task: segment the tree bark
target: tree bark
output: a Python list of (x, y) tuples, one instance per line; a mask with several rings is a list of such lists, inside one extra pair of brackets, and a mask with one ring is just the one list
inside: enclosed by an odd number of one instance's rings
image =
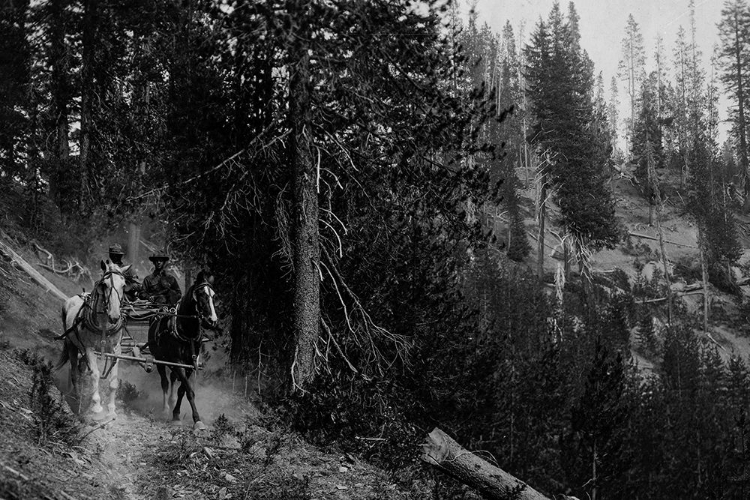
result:
[(522, 488), (515, 498), (522, 500), (548, 500), (548, 498), (518, 479), (499, 468), (494, 466), (463, 448), (454, 440), (437, 427), (427, 437), (427, 441), (423, 445), (423, 451), (422, 460), (434, 466), (463, 483), (477, 490), (486, 498), (496, 500), (501, 500), (509, 498), (509, 493)]
[[(65, 40), (65, 13), (67, 1), (63, 0), (52, 0), (50, 4), (50, 56), (52, 68), (51, 83), (52, 110), (55, 118), (55, 146), (54, 155), (59, 162), (57, 169), (63, 168), (62, 163), (68, 159), (70, 151), (68, 139), (68, 107), (71, 99), (68, 78), (69, 67), (67, 54), (68, 50)], [(51, 183), (50, 189), (54, 197), (57, 193), (57, 187), (56, 183)]]
[(544, 248), (545, 234), (546, 202), (546, 177), (543, 173), (541, 177), (539, 189), (539, 225), (538, 252), (537, 273), (539, 281), (542, 281), (544, 277), (544, 256), (545, 252)]
[(309, 3), (299, 0), (295, 3), (299, 32), (292, 49), (294, 65), (290, 80), (290, 119), (293, 132), (291, 142), (293, 181), (292, 251), (295, 276), (294, 291), (293, 320), (295, 339), (295, 354), (291, 372), (292, 378), (292, 391), (301, 390), (314, 380), (314, 367), (315, 345), (319, 336), (320, 309), (319, 268), (320, 256), (318, 226), (318, 200), (316, 186), (316, 173), (311, 154), (310, 75), (310, 58), (307, 43), (309, 35), (305, 18)]
[(96, 15), (95, 11), (97, 0), (87, 0), (84, 5), (83, 32), (83, 49), (81, 71), (81, 103), (80, 120), (81, 124), (80, 135), (81, 133), (79, 158), (80, 164), (80, 182), (79, 207), (82, 211), (86, 211), (90, 199), (89, 188), (89, 170), (90, 134), (92, 126), (92, 112), (91, 108), (94, 91), (94, 80), (93, 75), (95, 34), (96, 26)]

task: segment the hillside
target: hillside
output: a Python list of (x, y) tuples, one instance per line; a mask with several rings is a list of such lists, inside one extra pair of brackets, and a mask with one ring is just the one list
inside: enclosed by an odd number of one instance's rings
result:
[[(631, 236), (612, 250), (603, 250), (594, 254), (592, 260), (594, 270), (601, 274), (607, 274), (618, 268), (626, 273), (632, 286), (637, 278), (639, 267), (644, 278), (651, 279), (655, 269), (662, 270), (657, 229), (654, 221), (652, 225), (648, 225), (649, 207), (636, 184), (625, 177), (613, 176), (610, 183), (616, 202), (616, 215)], [(679, 291), (697, 286), (700, 282), (675, 271), (676, 264), (695, 270), (699, 277), (700, 258), (697, 242), (697, 227), (684, 212), (678, 179), (667, 177), (663, 181), (670, 195), (666, 197), (662, 217), (663, 236), (668, 260), (674, 273), (672, 284), (673, 291)], [(711, 305), (708, 336), (697, 330), (702, 341), (718, 346), (720, 354), (725, 361), (732, 355), (739, 355), (746, 359), (750, 356), (750, 332), (738, 299), (709, 285)], [(738, 282), (750, 275), (750, 236), (747, 230), (750, 218), (744, 215), (735, 213), (742, 245), (745, 250), (737, 266), (733, 268), (734, 277)], [(683, 307), (690, 313), (702, 317), (703, 295), (698, 291), (676, 298), (677, 307)], [(561, 261), (551, 257), (560, 240), (548, 231), (544, 242), (546, 250), (545, 269), (547, 275), (552, 275)], [(533, 215), (534, 189), (526, 189), (524, 195), (527, 216), (525, 223), (530, 234), (538, 234), (538, 224)], [(649, 371), (653, 370), (655, 360), (645, 357), (638, 345), (636, 326), (632, 338), (634, 358), (642, 369)], [(651, 309), (662, 326), (666, 321), (666, 307), (656, 306)], [(531, 266), (535, 266), (537, 255), (536, 242), (533, 242), (532, 252), (526, 262)], [(743, 285), (741, 289), (744, 298), (750, 297), (750, 287)], [(554, 218), (554, 206), (551, 211)]]

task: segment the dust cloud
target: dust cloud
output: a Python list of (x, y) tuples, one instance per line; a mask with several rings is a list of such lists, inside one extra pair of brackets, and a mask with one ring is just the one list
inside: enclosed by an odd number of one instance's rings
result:
[[(220, 350), (212, 351), (206, 363), (205, 369), (193, 374), (190, 379), (196, 392), (196, 404), (202, 420), (206, 425), (212, 425), (219, 416), (224, 415), (234, 426), (240, 426), (250, 420), (258, 418), (260, 413), (250, 400), (255, 397), (254, 387), (245, 387), (245, 379), (232, 381), (232, 377), (226, 375), (227, 358)], [(121, 393), (117, 403), (118, 413), (124, 411), (133, 411), (158, 421), (170, 422), (172, 418), (171, 410), (167, 413), (163, 413), (163, 398), (159, 373), (154, 366), (152, 373), (147, 373), (142, 366), (134, 362), (122, 360), (118, 364)], [(72, 396), (69, 364), (59, 370), (53, 371), (54, 382), (71, 409), (78, 414), (81, 410), (78, 401)], [(192, 412), (186, 396), (181, 405), (181, 419), (184, 425), (192, 425)], [(102, 380), (100, 384), (100, 393), (104, 402), (110, 390), (106, 381)], [(59, 358), (59, 352), (49, 351), (45, 357), (55, 363)], [(127, 389), (131, 385), (137, 392), (137, 397), (130, 399)]]
[[(244, 384), (234, 384), (234, 391), (231, 378), (227, 379), (220, 374), (225, 363), (217, 353), (213, 353), (205, 368), (193, 374), (190, 379), (196, 394), (195, 401), (202, 421), (209, 426), (220, 416), (224, 415), (231, 423), (238, 424), (261, 415), (248, 398), (253, 396), (251, 389), (246, 398)], [(120, 362), (119, 373), (121, 385), (132, 384), (138, 392), (137, 398), (127, 401), (127, 407), (158, 420), (172, 420), (171, 410), (167, 415), (163, 411), (163, 397), (159, 373), (154, 366), (152, 373), (147, 373), (139, 364), (128, 362)], [(181, 420), (192, 425), (192, 412), (186, 396), (181, 405)]]

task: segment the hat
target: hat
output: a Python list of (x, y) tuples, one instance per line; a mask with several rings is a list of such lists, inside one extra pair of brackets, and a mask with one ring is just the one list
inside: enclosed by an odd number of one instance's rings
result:
[(109, 247), (109, 254), (121, 255), (125, 255), (120, 244), (115, 243)]
[(157, 252), (150, 256), (149, 255), (149, 260), (153, 262), (160, 261), (166, 261), (170, 260), (170, 257), (165, 253), (167, 252)]

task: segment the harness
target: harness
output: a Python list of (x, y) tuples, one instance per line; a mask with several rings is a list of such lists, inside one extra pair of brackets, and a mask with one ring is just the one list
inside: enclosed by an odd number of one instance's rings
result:
[[(124, 278), (122, 272), (115, 270), (108, 270), (95, 285), (93, 293), (78, 295), (85, 301), (77, 313), (71, 326), (62, 334), (54, 338), (58, 340), (66, 338), (71, 332), (75, 331), (76, 339), (81, 343), (78, 326), (82, 325), (90, 331), (101, 331), (101, 344), (99, 352), (99, 358), (105, 350), (106, 339), (112, 336), (121, 330), (125, 321), (125, 313), (122, 308), (118, 319), (113, 325), (107, 321), (106, 325), (100, 325), (98, 314), (107, 312), (107, 307), (113, 299), (113, 291), (119, 304), (122, 304), (123, 297), (114, 286), (113, 276), (117, 275)], [(108, 278), (110, 281), (109, 294), (105, 296), (98, 289)], [(106, 378), (114, 367), (117, 361), (113, 361), (107, 369), (106, 365), (110, 362), (108, 358), (105, 367), (105, 371), (101, 378)]]
[[(78, 294), (85, 301), (75, 316), (72, 326), (63, 333), (55, 337), (57, 341), (65, 338), (81, 324), (88, 329), (92, 331), (101, 331), (103, 338), (111, 336), (121, 330), (126, 317), (125, 311), (121, 309), (121, 314), (117, 321), (113, 324), (107, 322), (106, 327), (100, 326), (97, 316), (98, 313), (106, 312), (106, 308), (112, 298), (112, 292), (115, 292), (120, 303), (122, 303), (122, 297), (118, 291), (111, 285), (109, 296), (105, 297), (100, 293), (90, 293)], [(94, 289), (97, 290), (99, 286), (105, 279), (109, 279), (113, 286), (113, 275), (116, 274), (124, 277), (120, 271), (109, 271), (95, 284)]]
[[(196, 371), (198, 367), (199, 354), (195, 353), (195, 344), (200, 342), (201, 331), (203, 323), (206, 317), (200, 310), (195, 292), (207, 287), (212, 293), (214, 291), (209, 283), (205, 282), (192, 287), (192, 298), (195, 305), (195, 310), (196, 314), (191, 315), (177, 314), (180, 304), (169, 310), (157, 314), (168, 317), (167, 332), (175, 339), (189, 345), (194, 368)], [(178, 318), (195, 319), (198, 321), (198, 337), (194, 339), (187, 337), (181, 332), (178, 323)], [(157, 328), (156, 337), (157, 341), (161, 332)], [(163, 317), (158, 321), (165, 321)]]

